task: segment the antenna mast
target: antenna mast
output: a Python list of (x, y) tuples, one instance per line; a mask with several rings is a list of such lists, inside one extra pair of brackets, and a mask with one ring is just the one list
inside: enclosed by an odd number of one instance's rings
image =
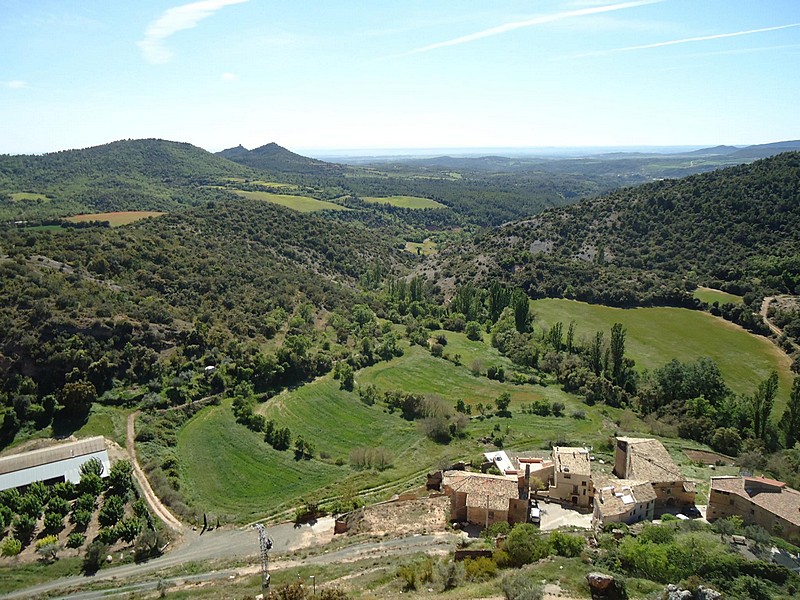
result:
[(261, 523), (253, 525), (258, 530), (259, 538), (260, 553), (261, 563), (262, 585), (262, 593), (265, 599), (269, 597), (270, 574), (269, 573), (269, 560), (268, 551), (273, 547), (273, 542), (267, 535), (265, 527)]

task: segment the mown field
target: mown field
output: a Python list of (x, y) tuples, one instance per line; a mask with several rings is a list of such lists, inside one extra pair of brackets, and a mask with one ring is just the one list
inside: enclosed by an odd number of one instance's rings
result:
[(700, 286), (694, 291), (693, 296), (703, 302), (710, 304), (717, 302), (721, 305), (727, 303), (739, 304), (744, 299), (740, 296), (728, 293), (721, 290), (714, 289)]
[(36, 201), (47, 202), (53, 199), (44, 194), (27, 192), (14, 192), (9, 194), (12, 201)]
[[(182, 491), (199, 510), (219, 514), (232, 521), (246, 522), (298, 506), (300, 497), (333, 498), (348, 489), (372, 490), (372, 500), (424, 484), (425, 473), (449, 461), (473, 458), (496, 447), (477, 441), (480, 437), (503, 434), (507, 448), (548, 452), (551, 441), (595, 444), (612, 434), (614, 427), (598, 407), (589, 407), (557, 388), (501, 383), (471, 374), (468, 363), (458, 366), (415, 346), (402, 357), (361, 370), (356, 375), (356, 386), (376, 385), (380, 392), (392, 390), (438, 395), (454, 405), (459, 398), (474, 406), (479, 402), (490, 405), (504, 390), (512, 393), (511, 417), (478, 417), (475, 409), (466, 437), (441, 446), (426, 438), (418, 424), (389, 413), (381, 402), (367, 407), (356, 392), (342, 391), (329, 375), (292, 391), (287, 391), (262, 404), (257, 410), (282, 427), (290, 427), (293, 439), (299, 435), (316, 446), (314, 459), (296, 461), (292, 450), (278, 452), (266, 444), (260, 436), (235, 423), (229, 403), (204, 409), (184, 426), (178, 435), (177, 455), (182, 459)], [(355, 470), (349, 463), (351, 449), (365, 447), (385, 447), (394, 455), (393, 466), (384, 472)], [(496, 365), (508, 364), (487, 345), (467, 340), (463, 335), (448, 332), (448, 349), (457, 350), (466, 358)], [(520, 405), (539, 398), (566, 403), (566, 417), (540, 417), (520, 413)], [(568, 416), (577, 409), (586, 409), (587, 418), (580, 420)], [(612, 419), (617, 411), (605, 409)]]
[(788, 398), (793, 378), (789, 358), (765, 338), (750, 334), (741, 328), (722, 319), (703, 312), (677, 308), (649, 308), (621, 309), (561, 299), (543, 299), (531, 302), (537, 325), (548, 327), (559, 321), (565, 324), (575, 320), (578, 338), (592, 336), (596, 330), (603, 330), (608, 338), (611, 326), (616, 322), (622, 323), (627, 330), (626, 344), (627, 352), (636, 362), (638, 369), (651, 369), (659, 367), (673, 359), (688, 361), (706, 356), (716, 361), (729, 387), (738, 394), (751, 394), (773, 369), (778, 371), (780, 382), (775, 414), (780, 415)]
[(387, 197), (366, 197), (362, 198), (365, 202), (387, 204), (401, 208), (417, 209), (440, 208), (446, 208), (446, 206), (434, 200), (422, 197), (408, 196), (391, 196)]
[(259, 191), (231, 190), (238, 195), (249, 199), (272, 202), (300, 212), (312, 212), (326, 210), (348, 210), (347, 208), (337, 204), (325, 201), (318, 200), (310, 197), (284, 194), (277, 194), (269, 192)]
[(405, 250), (414, 254), (419, 254), (425, 256), (436, 254), (437, 250), (437, 243), (428, 238), (421, 242), (405, 242)]
[(107, 222), (113, 227), (123, 226), (145, 218), (159, 216), (166, 213), (155, 211), (123, 211), (119, 212), (96, 213), (86, 214), (80, 214), (64, 219), (71, 222), (103, 221)]

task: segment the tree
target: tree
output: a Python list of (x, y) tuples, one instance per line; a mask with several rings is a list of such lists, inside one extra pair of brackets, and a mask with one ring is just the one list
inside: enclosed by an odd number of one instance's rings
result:
[(104, 470), (103, 463), (96, 457), (92, 457), (92, 458), (80, 465), (80, 474), (82, 475), (93, 474), (101, 478)]
[(603, 331), (597, 331), (589, 347), (589, 366), (598, 378), (602, 372), (603, 350)]
[(513, 566), (518, 567), (528, 564), (545, 557), (549, 554), (549, 549), (547, 541), (542, 538), (537, 528), (530, 524), (517, 524), (509, 534), (505, 542), (504, 548), (508, 555)]
[(79, 485), (79, 489), (82, 495), (87, 494), (95, 498), (100, 495), (104, 488), (104, 482), (99, 476), (93, 473), (88, 473), (81, 476)]
[(624, 384), (624, 359), (626, 330), (621, 323), (614, 323), (611, 330), (610, 354), (611, 362), (612, 380), (615, 385), (622, 387)]
[(126, 496), (133, 486), (133, 481), (132, 476), (133, 468), (129, 460), (119, 460), (111, 467), (107, 481), (108, 487), (112, 494), (118, 495), (123, 497)]
[(468, 339), (475, 341), (482, 340), (483, 332), (479, 323), (475, 321), (467, 321), (465, 328), (465, 333)]
[(97, 394), (95, 386), (91, 383), (84, 380), (66, 383), (60, 391), (59, 399), (66, 412), (72, 417), (77, 418), (83, 418), (87, 416), (92, 405), (97, 400)]
[(61, 549), (56, 535), (48, 535), (36, 542), (36, 552), (42, 555), (46, 560), (53, 561), (56, 559), (58, 551)]
[(124, 517), (124, 501), (118, 496), (109, 496), (98, 514), (98, 521), (103, 526), (110, 527), (115, 525)]
[(515, 326), (518, 333), (527, 333), (530, 329), (530, 306), (528, 296), (522, 290), (516, 289), (512, 292), (511, 305), (513, 309)]
[(338, 368), (338, 374), (340, 381), (340, 389), (348, 391), (353, 391), (354, 385), (354, 370), (348, 363), (339, 363)]
[(776, 371), (772, 371), (766, 380), (760, 383), (757, 390), (751, 399), (753, 430), (755, 438), (766, 441), (766, 437), (767, 427), (777, 393), (778, 389), (778, 376)]
[(789, 401), (783, 415), (782, 423), (786, 436), (786, 448), (793, 448), (800, 439), (800, 377), (796, 377), (793, 382), (792, 390), (790, 396)]
[(85, 574), (90, 575), (96, 573), (100, 568), (108, 550), (107, 546), (100, 541), (95, 541), (86, 548), (83, 561), (83, 569)]
[(504, 392), (495, 399), (495, 404), (498, 410), (498, 414), (508, 414), (508, 408), (511, 402), (511, 396), (509, 392)]
[(57, 533), (62, 530), (64, 526), (63, 521), (63, 515), (55, 512), (47, 512), (44, 517), (44, 525), (45, 529), (49, 532)]

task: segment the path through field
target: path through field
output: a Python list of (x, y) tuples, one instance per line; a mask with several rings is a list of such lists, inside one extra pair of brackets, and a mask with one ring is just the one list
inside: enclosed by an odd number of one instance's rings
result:
[[(773, 296), (771, 297), (765, 297), (762, 302), (760, 313), (764, 321), (772, 332), (780, 338), (784, 335), (783, 330), (771, 322), (768, 317), (768, 313), (771, 302), (778, 300), (779, 297)], [(791, 340), (786, 339), (793, 348), (796, 351), (800, 350), (800, 347)]]
[(154, 492), (138, 462), (135, 447), (135, 420), (140, 411), (135, 411), (129, 415), (127, 421), (126, 444), (127, 451), (133, 468), (134, 475), (150, 508), (169, 528), (178, 533), (183, 533), (185, 529), (183, 525), (163, 504)]

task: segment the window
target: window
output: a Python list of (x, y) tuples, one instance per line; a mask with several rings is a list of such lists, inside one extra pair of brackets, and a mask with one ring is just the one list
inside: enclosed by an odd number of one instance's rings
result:
[(587, 484), (588, 483), (584, 480), (582, 483), (582, 486), (586, 486)]
[(565, 479), (571, 479), (571, 475), (568, 473), (564, 473), (563, 475)]
[(732, 497), (729, 501), (729, 503), (731, 506), (734, 505), (734, 500)]

